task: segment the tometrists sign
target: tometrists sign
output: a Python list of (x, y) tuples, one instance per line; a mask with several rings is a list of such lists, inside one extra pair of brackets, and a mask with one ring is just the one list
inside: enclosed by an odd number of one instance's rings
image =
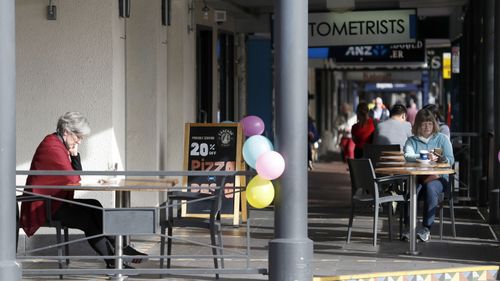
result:
[(309, 47), (322, 46), (359, 45), (387, 44), (408, 43), (415, 42), (416, 36), (416, 10), (412, 9), (406, 9), (402, 10), (372, 11), (364, 11), (340, 13), (309, 13)]

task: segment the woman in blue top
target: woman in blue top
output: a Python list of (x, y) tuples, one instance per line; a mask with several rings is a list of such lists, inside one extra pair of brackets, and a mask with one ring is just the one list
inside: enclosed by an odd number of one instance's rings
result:
[[(451, 166), (454, 162), (453, 152), (451, 142), (447, 136), (439, 132), (439, 126), (432, 112), (426, 109), (422, 109), (417, 113), (412, 131), (414, 136), (408, 138), (405, 144), (404, 151), (404, 155), (407, 162), (414, 162), (420, 158), (420, 150), (426, 150), (430, 152), (428, 157), (431, 161), (447, 163)], [(417, 190), (419, 198), (424, 198), (423, 223), (423, 227), (417, 231), (417, 237), (424, 242), (430, 240), (430, 229), (434, 221), (436, 209), (440, 195), (448, 186), (448, 175), (442, 176), (424, 176), (417, 178), (418, 183)], [(437, 149), (435, 153), (433, 149)]]

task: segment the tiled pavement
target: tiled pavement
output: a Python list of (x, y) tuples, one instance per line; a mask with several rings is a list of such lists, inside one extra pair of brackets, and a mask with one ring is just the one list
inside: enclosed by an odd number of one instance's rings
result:
[[(463, 206), (456, 207), (457, 227), (457, 238), (451, 237), (450, 224), (445, 223), (445, 238), (440, 241), (434, 230), (431, 242), (418, 244), (421, 256), (408, 256), (403, 253), (409, 248), (407, 243), (395, 239), (389, 241), (387, 218), (381, 215), (378, 247), (372, 247), (371, 218), (369, 212), (364, 216), (357, 217), (354, 223), (352, 240), (350, 244), (345, 243), (350, 201), (350, 191), (349, 176), (345, 165), (339, 162), (316, 163), (315, 170), (309, 173), (309, 236), (314, 242), (314, 257), (312, 264), (314, 275), (317, 280), (338, 280), (342, 279), (375, 280), (485, 280), (494, 278), (493, 275), (466, 272), (460, 275), (452, 272), (465, 267), (488, 265), (500, 266), (500, 244), (495, 230), (485, 223), (482, 215), (475, 207)], [(252, 210), (250, 214), (251, 218), (251, 253), (250, 268), (267, 268), (267, 243), (273, 236), (273, 213), (271, 208), (263, 210)], [(242, 252), (245, 250), (245, 227), (235, 228), (231, 226), (224, 226), (224, 239), (225, 249)], [(128, 280), (214, 280), (213, 274), (193, 274), (183, 276), (166, 275), (161, 278), (157, 275), (130, 276)], [(134, 237), (135, 246), (153, 256), (159, 254), (158, 237)], [(181, 242), (174, 244), (173, 253), (210, 255), (210, 249)], [(172, 262), (175, 268), (213, 268), (213, 263), (211, 259), (200, 260), (183, 259)], [(221, 280), (267, 280), (267, 276), (256, 274), (237, 275), (233, 274), (221, 275)], [(208, 241), (209, 237), (205, 232), (181, 230), (181, 236), (194, 240)], [(93, 262), (73, 261), (70, 268), (103, 268), (102, 262)], [(63, 279), (72, 280), (106, 280), (107, 276), (98, 275), (76, 276), (66, 275)], [(373, 274), (383, 272), (411, 272), (420, 270), (427, 270), (420, 275), (411, 277), (403, 274), (399, 277)], [(57, 267), (56, 263), (25, 263), (24, 268)], [(140, 268), (158, 268), (158, 259), (152, 259), (136, 266)], [(244, 267), (246, 262), (226, 259), (226, 268)], [(24, 276), (23, 280), (58, 280), (56, 276), (46, 277)], [(440, 273), (439, 269), (447, 269), (448, 275)], [(398, 232), (395, 224), (393, 234)], [(435, 276), (430, 270), (435, 270)]]

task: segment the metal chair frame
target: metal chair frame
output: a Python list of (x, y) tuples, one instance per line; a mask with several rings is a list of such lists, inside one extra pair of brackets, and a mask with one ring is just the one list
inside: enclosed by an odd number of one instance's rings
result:
[[(45, 201), (45, 207), (46, 221), (43, 227), (52, 227), (56, 228), (56, 233), (57, 251), (59, 257), (68, 256), (69, 254), (69, 244), (62, 245), (62, 231), (64, 231), (64, 241), (66, 244), (69, 240), (69, 231), (67, 227), (61, 225), (61, 222), (52, 218), (51, 213), (51, 200), (43, 197), (34, 195), (26, 194), (16, 195), (16, 202)], [(18, 248), (19, 236), (20, 224), (19, 220), (20, 220), (19, 208), (20, 207), (16, 206), (16, 253)], [(69, 265), (70, 260), (66, 258), (65, 265), (63, 260), (59, 258), (58, 262), (59, 268), (62, 269)], [(59, 275), (60, 279), (63, 279), (63, 275)]]
[[(408, 180), (408, 176), (404, 175), (376, 177), (371, 160), (369, 159), (349, 159), (348, 162), (351, 180), (352, 193), (351, 200), (351, 209), (348, 228), (347, 239), (347, 243), (350, 243), (352, 227), (356, 205), (359, 204), (368, 204), (374, 206), (373, 227), (373, 246), (377, 246), (378, 217), (379, 215), (380, 206), (388, 202), (389, 238), (392, 239), (392, 227), (391, 223), (392, 219), (392, 202), (400, 202), (405, 203), (405, 199), (404, 195), (385, 195), (381, 189), (381, 186), (387, 184), (395, 184), (402, 187)], [(402, 227), (402, 221), (400, 218), (400, 232)]]
[(393, 145), (389, 145), (369, 144), (365, 144), (364, 148), (363, 149), (363, 157), (366, 158), (371, 159), (372, 163), (373, 166), (377, 166), (378, 161), (379, 162), (382, 150), (383, 151), (401, 151), (401, 147), (397, 144)]
[(455, 239), (456, 237), (456, 227), (455, 223), (454, 204), (454, 175), (452, 174), (449, 178), (449, 185), (447, 191), (441, 194), (438, 205), (440, 220), (439, 231), (441, 241), (443, 238), (444, 212), (444, 205), (447, 200), (448, 204), (450, 212), (450, 218), (452, 226), (452, 234)]
[[(224, 268), (223, 244), (222, 239), (221, 210), (224, 193), (224, 188), (215, 189), (213, 194), (178, 191), (169, 194), (167, 204), (163, 203), (162, 206), (168, 206), (160, 215), (161, 238), (160, 245), (160, 255), (164, 256), (165, 250), (165, 230), (167, 230), (167, 268), (170, 268), (171, 263), (172, 237), (173, 227), (191, 227), (208, 229), (210, 232), (211, 245), (215, 268), (219, 269), (219, 256), (221, 268)], [(196, 199), (201, 199), (210, 202), (210, 209), (209, 218), (191, 217), (181, 217), (178, 208), (176, 217), (174, 217), (173, 210), (173, 205), (181, 206), (183, 201), (186, 205)], [(164, 268), (164, 258), (160, 258), (160, 268)], [(224, 186), (225, 177), (223, 179), (221, 186)], [(216, 272), (216, 279), (219, 279), (219, 274)], [(174, 202), (182, 202), (177, 204)]]

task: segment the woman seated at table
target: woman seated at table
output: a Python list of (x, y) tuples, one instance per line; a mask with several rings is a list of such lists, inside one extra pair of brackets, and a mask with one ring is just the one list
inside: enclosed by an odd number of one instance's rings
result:
[[(84, 137), (90, 134), (90, 128), (87, 119), (78, 112), (68, 112), (59, 118), (56, 132), (46, 136), (37, 148), (32, 160), (30, 170), (82, 170), (78, 146), (82, 141)], [(53, 219), (61, 222), (62, 226), (79, 229), (83, 231), (87, 237), (96, 237), (88, 239), (90, 246), (100, 255), (114, 255), (114, 237), (96, 235), (103, 234), (102, 210), (56, 200), (51, 200), (51, 214)], [(23, 202), (21, 209), (21, 225), (28, 236), (32, 236), (46, 222), (45, 201), (39, 201)], [(27, 178), (26, 185), (78, 185), (80, 181), (80, 175), (49, 176), (31, 175)], [(63, 189), (26, 188), (25, 190), (35, 193), (64, 199), (101, 208), (101, 203), (94, 199), (75, 199), (73, 190)], [(128, 246), (124, 250), (124, 254), (133, 255), (145, 255)], [(114, 267), (114, 259), (105, 259), (108, 268)], [(140, 262), (142, 259), (134, 259), (133, 262)]]
[[(414, 125), (412, 129), (414, 136), (408, 138), (405, 144), (404, 153), (406, 161), (414, 162), (421, 157), (420, 150), (429, 151), (428, 159), (435, 162), (447, 163), (451, 166), (454, 162), (454, 157), (451, 143), (448, 137), (439, 132), (439, 126), (432, 112), (423, 108), (417, 113)], [(417, 237), (424, 242), (430, 240), (430, 228), (434, 222), (435, 214), (439, 198), (441, 193), (445, 192), (448, 187), (448, 175), (439, 176), (434, 175), (430, 176), (421, 176), (417, 177), (417, 189), (418, 197), (424, 199), (423, 222), (422, 228), (418, 229), (417, 233)], [(403, 233), (403, 237), (407, 237), (407, 233)]]

